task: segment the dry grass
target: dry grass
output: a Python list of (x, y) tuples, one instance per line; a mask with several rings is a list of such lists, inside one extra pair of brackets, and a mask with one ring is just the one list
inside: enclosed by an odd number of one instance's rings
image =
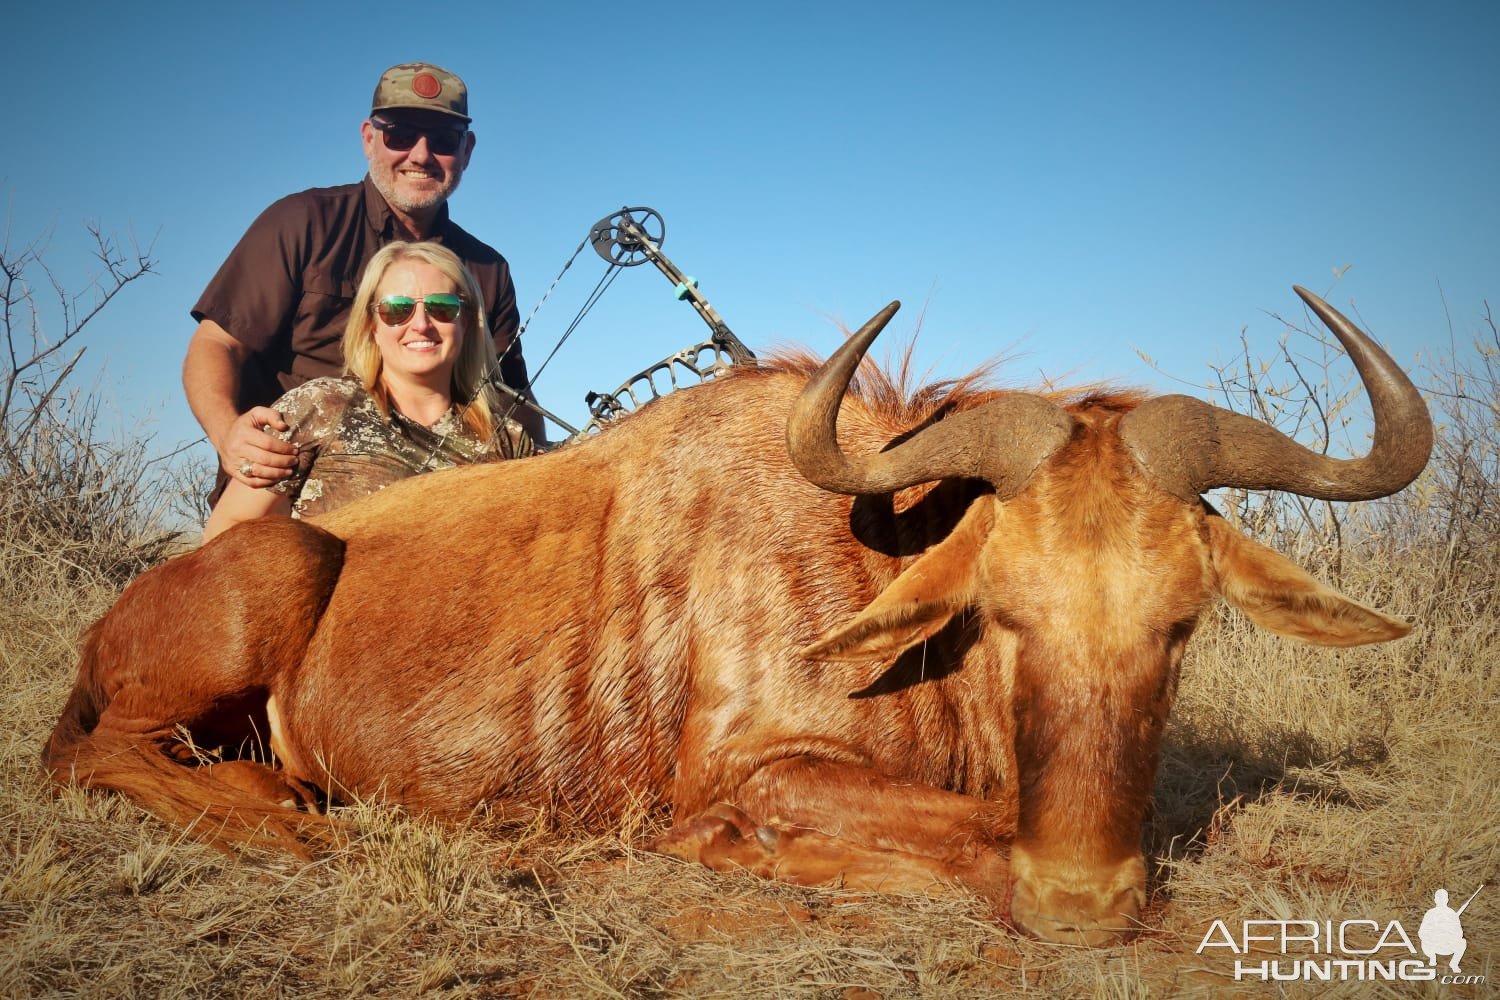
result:
[[(1213, 919), (1400, 919), (1412, 934), (1434, 887), (1447, 886), (1458, 901), (1483, 881), (1496, 888), (1500, 758), (1492, 719), (1500, 696), (1498, 623), (1438, 615), (1401, 644), (1344, 652), (1312, 650), (1262, 635), (1227, 615), (1207, 625), (1188, 667), (1163, 760), (1149, 840), (1160, 866), (1146, 932), (1127, 947), (1100, 951), (1049, 946), (1007, 935), (971, 901), (869, 897), (726, 876), (633, 849), (639, 828), (604, 836), (443, 826), (370, 804), (349, 810), (358, 832), (349, 847), (309, 865), (263, 854), (228, 856), (197, 845), (117, 798), (47, 793), (36, 772), (37, 752), (71, 680), (74, 632), (113, 599), (110, 589), (80, 592), (64, 584), (0, 611), (0, 702), (10, 723), (0, 744), (0, 994), (8, 996), (667, 996), (864, 997), (1013, 995), (1107, 997), (1266, 995), (1267, 985), (1231, 981), (1232, 961), (1194, 951)], [(1464, 971), (1492, 977), (1500, 907), (1487, 889), (1464, 916), (1471, 949)], [(1426, 602), (1420, 567), (1392, 588), (1389, 569), (1370, 567), (1373, 588), (1396, 590), (1381, 602), (1400, 611)], [(1351, 982), (1343, 995), (1405, 996), (1409, 991)]]
[[(1429, 484), (1378, 510), (1379, 534), (1341, 516), (1336, 567), (1344, 591), (1419, 622), (1409, 639), (1380, 647), (1328, 652), (1263, 635), (1229, 612), (1204, 623), (1190, 656), (1166, 744), (1147, 839), (1157, 870), (1143, 934), (1125, 947), (1101, 950), (1049, 946), (1007, 934), (972, 900), (875, 897), (726, 876), (639, 851), (640, 823), (604, 835), (444, 826), (371, 804), (346, 810), (356, 832), (348, 846), (311, 864), (260, 854), (225, 855), (202, 847), (117, 798), (48, 792), (37, 773), (38, 752), (72, 680), (77, 636), (116, 596), (122, 557), (152, 551), (159, 497), (147, 492), (100, 524), (98, 506), (77, 505), (74, 517), (0, 518), (0, 772), (0, 995), (9, 997), (438, 996), (949, 997), (1487, 996), (1491, 986), (1236, 983), (1223, 952), (1194, 953), (1214, 919), (1236, 929), (1247, 919), (1399, 919), (1412, 935), (1435, 887), (1448, 887), (1456, 905), (1481, 883), (1488, 885), (1463, 917), (1470, 948), (1463, 970), (1494, 983), (1500, 944), (1500, 739), (1494, 721), (1500, 701), (1500, 603), (1495, 592), (1496, 540), (1492, 507), (1454, 521), (1452, 496), (1493, 484), (1481, 474), (1444, 466)], [(1467, 458), (1495, 454), (1496, 429), (1464, 425)], [(25, 510), (25, 484), (0, 476), (3, 510)], [(90, 564), (88, 547), (55, 539), (117, 538)], [(1315, 555), (1327, 542), (1306, 519), (1297, 535)]]

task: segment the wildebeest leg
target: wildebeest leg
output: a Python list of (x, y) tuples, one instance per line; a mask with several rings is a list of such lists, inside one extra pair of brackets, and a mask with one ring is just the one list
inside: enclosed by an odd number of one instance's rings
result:
[(759, 769), (738, 790), (732, 803), (721, 803), (678, 824), (652, 846), (661, 852), (703, 863), (716, 870), (744, 869), (764, 876), (803, 885), (834, 884), (875, 891), (930, 893), (966, 889), (982, 896), (1003, 912), (1009, 883), (1007, 840), (1014, 832), (1014, 812), (1011, 807), (949, 792), (851, 764), (806, 756), (780, 760)]
[(214, 779), (244, 792), (267, 803), (273, 803), (281, 808), (292, 809), (303, 808), (314, 814), (321, 812), (321, 797), (317, 788), (283, 769), (276, 769), (258, 762), (247, 760), (230, 760), (209, 765), (208, 772)]
[(266, 737), (264, 710), (270, 694), (298, 667), (342, 566), (342, 543), (329, 533), (295, 520), (271, 518), (240, 525), (201, 549), (148, 572), (127, 587), (117, 604), (85, 637), (75, 687), (43, 754), (43, 765), (54, 781), (122, 792), (166, 820), (191, 828), (196, 836), (214, 843), (243, 842), (272, 844), (304, 853), (304, 841), (327, 836), (328, 822), (285, 810), (284, 802), (307, 803), (314, 793), (294, 778), (251, 759), (197, 766), (193, 746), (211, 748)]

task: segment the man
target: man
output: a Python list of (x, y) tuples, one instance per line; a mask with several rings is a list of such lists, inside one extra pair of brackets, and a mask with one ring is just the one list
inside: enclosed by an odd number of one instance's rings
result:
[[(198, 322), (182, 368), (187, 402), (217, 451), (221, 469), (214, 502), (230, 477), (258, 489), (289, 477), (295, 465), (294, 447), (261, 429), (286, 430), (280, 415), (266, 404), (313, 377), (338, 374), (342, 368), (341, 339), (355, 290), (366, 262), (385, 244), (398, 240), (436, 240), (455, 252), (479, 281), (505, 384), (530, 397), (529, 385), (519, 343), (513, 343), (519, 323), (515, 290), (506, 259), (449, 220), (447, 200), (457, 188), (475, 145), (464, 82), (456, 75), (428, 63), (408, 63), (392, 67), (381, 76), (361, 134), (370, 172), (361, 183), (305, 191), (279, 200), (257, 218), (210, 283), (191, 313)], [(540, 415), (520, 405), (511, 415), (540, 443), (544, 430)]]
[(1454, 973), (1462, 973), (1459, 963), (1466, 950), (1466, 941), (1463, 934), (1460, 916), (1467, 903), (1456, 912), (1447, 905), (1449, 897), (1445, 889), (1439, 888), (1434, 893), (1434, 906), (1425, 913), (1419, 928), (1418, 935), (1422, 950), (1428, 960), (1429, 965), (1436, 966), (1438, 955), (1450, 955), (1449, 968)]

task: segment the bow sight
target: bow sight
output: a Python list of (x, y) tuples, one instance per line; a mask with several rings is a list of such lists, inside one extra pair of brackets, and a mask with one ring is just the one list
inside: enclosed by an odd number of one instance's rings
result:
[(589, 392), (585, 398), (592, 418), (578, 434), (582, 436), (598, 429), (599, 425), (638, 408), (645, 403), (681, 387), (678, 377), (690, 375), (698, 382), (710, 380), (734, 364), (754, 362), (755, 356), (734, 334), (698, 289), (696, 279), (685, 276), (660, 249), (664, 236), (664, 220), (654, 209), (643, 207), (626, 207), (593, 225), (587, 241), (611, 267), (632, 267), (649, 260), (674, 286), (676, 298), (688, 301), (712, 331), (709, 339), (672, 354), (632, 376), (611, 393)]

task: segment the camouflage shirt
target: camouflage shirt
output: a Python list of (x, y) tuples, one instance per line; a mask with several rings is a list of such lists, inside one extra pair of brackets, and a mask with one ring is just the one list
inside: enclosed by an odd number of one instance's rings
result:
[(373, 398), (354, 377), (315, 378), (289, 391), (272, 404), (290, 427), (286, 432), (267, 431), (298, 446), (297, 466), (292, 477), (268, 488), (291, 498), (293, 518), (325, 513), (395, 482), (422, 472), (485, 461), (524, 457), (535, 453), (531, 438), (512, 420), (505, 420), (488, 443), (478, 440), (452, 409), (430, 428), (412, 421), (393, 407), (387, 420)]

